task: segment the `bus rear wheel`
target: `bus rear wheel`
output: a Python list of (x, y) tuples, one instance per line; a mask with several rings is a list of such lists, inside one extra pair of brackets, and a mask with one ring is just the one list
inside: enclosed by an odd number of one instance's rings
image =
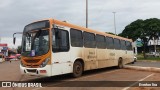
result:
[(73, 66), (73, 77), (80, 77), (82, 75), (83, 71), (83, 66), (81, 62), (80, 61), (76, 61)]
[(123, 59), (121, 57), (118, 62), (118, 67), (119, 69), (123, 68), (124, 64), (123, 63)]

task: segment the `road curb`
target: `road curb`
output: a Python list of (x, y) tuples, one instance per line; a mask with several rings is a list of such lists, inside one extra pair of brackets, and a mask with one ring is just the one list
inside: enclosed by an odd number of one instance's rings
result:
[(124, 68), (127, 69), (131, 69), (135, 70), (146, 71), (155, 72), (159, 72), (160, 74), (160, 68), (152, 67), (145, 67), (135, 66), (125, 65)]
[(160, 61), (156, 60), (137, 60), (137, 62), (160, 62)]

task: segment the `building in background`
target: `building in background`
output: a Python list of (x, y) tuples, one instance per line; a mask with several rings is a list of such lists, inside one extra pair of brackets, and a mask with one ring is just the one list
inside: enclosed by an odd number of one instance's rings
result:
[(137, 55), (138, 53), (142, 53), (143, 49), (143, 43), (141, 39), (139, 38), (135, 41), (134, 41), (132, 45), (133, 45), (134, 50), (134, 54)]
[(152, 38), (153, 39), (149, 40), (148, 44), (149, 50), (149, 52), (159, 52), (160, 54), (160, 37), (156, 39)]
[[(160, 37), (156, 39), (152, 38), (152, 39), (148, 41), (148, 43), (146, 47), (146, 53), (155, 52), (156, 53), (160, 53)], [(138, 53), (142, 53), (143, 51), (143, 42), (139, 37), (137, 40), (133, 42), (134, 53), (137, 54)]]
[(6, 44), (0, 44), (0, 62), (1, 62), (5, 61), (5, 57), (9, 56), (8, 55), (8, 45)]
[(4, 55), (4, 57), (7, 57), (8, 55), (8, 45), (5, 43), (2, 44), (1, 42), (0, 47), (0, 53)]

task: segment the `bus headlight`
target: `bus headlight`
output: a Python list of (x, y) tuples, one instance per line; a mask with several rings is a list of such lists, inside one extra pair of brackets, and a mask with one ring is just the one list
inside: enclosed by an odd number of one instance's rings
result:
[(41, 67), (45, 67), (50, 59), (51, 58), (46, 58), (42, 63), (40, 66)]
[(22, 60), (20, 63), (22, 67), (26, 67), (25, 66), (22, 62)]

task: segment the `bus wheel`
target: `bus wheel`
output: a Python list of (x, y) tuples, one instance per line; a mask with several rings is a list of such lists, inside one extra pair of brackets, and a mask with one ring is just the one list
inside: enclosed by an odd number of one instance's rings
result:
[(76, 61), (73, 66), (73, 77), (80, 77), (82, 74), (83, 70), (83, 66), (81, 62), (80, 61)]
[(119, 69), (123, 68), (124, 64), (123, 66), (123, 59), (121, 57), (118, 62), (118, 67)]

